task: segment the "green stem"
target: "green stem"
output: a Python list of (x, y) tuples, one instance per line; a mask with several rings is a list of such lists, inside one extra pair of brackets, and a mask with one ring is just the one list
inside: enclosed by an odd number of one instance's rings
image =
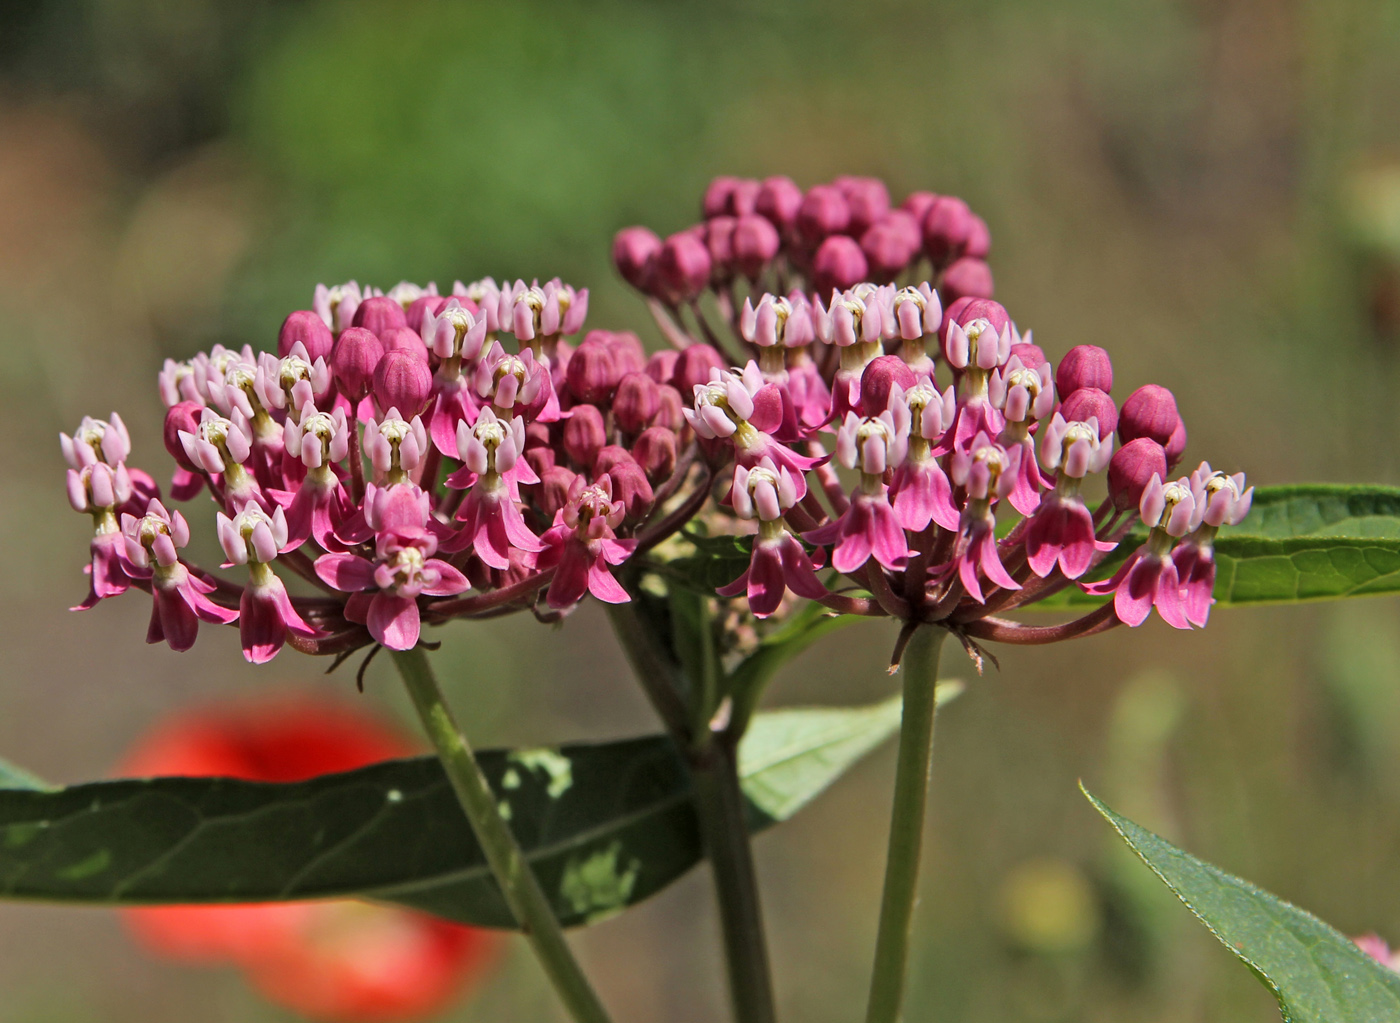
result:
[(571, 952), (551, 906), (507, 824), (500, 815), (497, 800), (480, 769), (471, 748), (452, 715), (421, 646), (411, 650), (393, 652), (393, 658), (416, 709), (511, 910), (567, 1010), (577, 1023), (610, 1023), (608, 1015)]
[(746, 803), (739, 785), (736, 748), (728, 736), (718, 734), (692, 769), (696, 810), (715, 882), (735, 1023), (774, 1023), (776, 1016), (756, 875), (745, 816)]
[(947, 631), (936, 626), (917, 627), (903, 656), (903, 708), (892, 816), (874, 968), (866, 1017), (867, 1023), (897, 1023), (900, 1017), (905, 989), (912, 916), (916, 899), (932, 751), (939, 653)]

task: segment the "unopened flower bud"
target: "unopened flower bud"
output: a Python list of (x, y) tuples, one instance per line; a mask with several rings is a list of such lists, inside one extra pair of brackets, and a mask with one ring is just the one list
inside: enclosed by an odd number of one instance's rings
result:
[(564, 466), (556, 465), (539, 474), (541, 479), (537, 492), (537, 498), (540, 509), (551, 521), (558, 511), (562, 510), (568, 502), (570, 490), (578, 474)]
[(280, 358), (288, 358), (294, 344), (301, 341), (311, 361), (329, 357), (334, 343), (334, 338), (329, 328), (316, 312), (308, 310), (294, 311), (284, 321), (278, 334), (278, 353)]
[(624, 375), (630, 372), (644, 372), (647, 364), (647, 355), (639, 337), (633, 331), (614, 331), (606, 333), (605, 340), (619, 373)]
[(909, 194), (901, 204), (899, 208), (913, 215), (922, 232), (922, 225), (927, 215), (928, 211), (939, 198), (937, 194), (925, 191), (917, 191)]
[(615, 236), (612, 249), (612, 259), (620, 274), (627, 283), (644, 292), (650, 292), (652, 285), (655, 259), (663, 246), (660, 239), (652, 230), (638, 226), (621, 229)]
[(708, 219), (729, 214), (731, 196), (742, 180), (734, 176), (722, 175), (713, 179), (707, 187), (702, 200), (702, 216)]
[(593, 474), (595, 478), (600, 477), (619, 464), (635, 461), (627, 449), (618, 445), (609, 444), (603, 447), (596, 458), (593, 465)]
[(708, 219), (705, 225), (704, 238), (711, 262), (711, 279), (719, 284), (732, 279), (734, 258), (733, 239), (737, 219), (727, 214)]
[(845, 176), (833, 182), (846, 198), (850, 214), (850, 219), (847, 229), (852, 235), (858, 237), (883, 218), (890, 208), (890, 197), (885, 183), (878, 178)]
[(1108, 352), (1100, 347), (1086, 344), (1073, 347), (1063, 356), (1057, 367), (1055, 381), (1058, 392), (1067, 395), (1080, 388), (1093, 387), (1111, 394), (1113, 378), (1112, 366)]
[(563, 448), (575, 465), (585, 468), (591, 466), (608, 439), (602, 412), (593, 404), (582, 404), (574, 407), (563, 428)]
[(866, 417), (874, 417), (887, 410), (891, 391), (895, 385), (906, 393), (918, 383), (914, 373), (901, 357), (885, 354), (874, 359), (865, 368), (861, 376), (860, 389), (862, 411)]
[(658, 484), (671, 476), (675, 469), (678, 454), (676, 433), (672, 430), (653, 425), (642, 432), (632, 446), (631, 454), (653, 484)]
[(644, 431), (661, 406), (657, 384), (645, 373), (631, 372), (622, 377), (618, 384), (613, 401), (613, 412), (616, 423), (627, 435), (636, 435)]
[(546, 471), (557, 464), (555, 450), (550, 447), (527, 447), (523, 455), (526, 462), (538, 477), (542, 477)]
[(1167, 467), (1169, 472), (1179, 464), (1181, 460), (1187, 445), (1187, 432), (1183, 421), (1179, 420), (1177, 426), (1165, 447), (1165, 454), (1167, 461)]
[[(412, 302), (405, 313), (406, 325), (422, 335), (425, 320), (429, 315), (436, 316), (450, 300), (450, 296), (431, 294), (424, 294)], [(474, 313), (477, 312), (476, 304), (459, 296), (458, 301)]]
[(683, 397), (677, 389), (669, 384), (659, 384), (658, 388), (659, 406), (658, 411), (651, 421), (651, 426), (663, 428), (673, 432), (679, 432), (685, 425)]
[(972, 227), (972, 214), (964, 201), (954, 196), (939, 196), (928, 206), (922, 222), (923, 243), (925, 251), (936, 268), (945, 267), (964, 253)]
[(1023, 365), (1032, 370), (1037, 370), (1049, 362), (1042, 349), (1037, 345), (1032, 343), (1022, 342), (1011, 346), (1011, 355), (1020, 359)]
[(192, 434), (197, 433), (203, 407), (199, 403), (191, 401), (182, 401), (171, 407), (167, 412), (164, 424), (163, 437), (165, 448), (181, 468), (191, 472), (199, 472), (199, 468), (190, 458), (180, 437), (181, 432)]
[(1164, 478), (1169, 470), (1166, 456), (1161, 445), (1149, 438), (1142, 437), (1125, 444), (1114, 453), (1108, 468), (1108, 488), (1115, 507), (1120, 511), (1127, 511), (1139, 506), (1144, 491), (1154, 475)]
[(872, 279), (879, 281), (890, 281), (895, 279), (919, 253), (921, 237), (918, 225), (912, 214), (902, 210), (894, 210), (888, 212), (862, 234), (860, 238), (861, 249), (866, 257)]
[(774, 176), (763, 180), (755, 202), (755, 211), (765, 217), (783, 233), (789, 233), (794, 229), (803, 200), (803, 193), (791, 178), (783, 176)]
[(1120, 427), (1120, 436), (1124, 442), (1143, 437), (1149, 437), (1164, 446), (1169, 443), (1180, 421), (1175, 399), (1168, 389), (1159, 385), (1151, 384), (1142, 386), (1126, 399), (1123, 406)]
[(426, 361), (406, 351), (391, 351), (383, 356), (373, 374), (373, 389), (376, 402), (382, 410), (397, 408), (402, 416), (410, 419), (426, 410), (432, 388), (432, 373)]
[(658, 384), (668, 383), (674, 375), (676, 362), (680, 353), (674, 349), (667, 348), (654, 353), (648, 358), (645, 364), (645, 372)]
[(727, 368), (726, 361), (719, 351), (709, 345), (701, 344), (693, 344), (681, 351), (678, 356), (670, 383), (683, 395), (689, 395), (693, 393), (696, 386), (709, 383), (712, 371), (718, 369), (722, 371)]
[(612, 481), (612, 487), (614, 498), (623, 502), (627, 519), (634, 522), (640, 521), (649, 513), (654, 502), (654, 494), (653, 489), (644, 471), (636, 462), (629, 459), (609, 468), (606, 473)]
[(868, 264), (860, 246), (854, 239), (844, 235), (832, 235), (822, 242), (813, 259), (814, 284), (819, 295), (827, 295), (833, 290), (843, 291), (864, 280), (868, 272)]
[(977, 259), (985, 260), (990, 251), (991, 242), (989, 229), (984, 219), (974, 213), (971, 218), (970, 228), (963, 252), (964, 256)]
[(818, 185), (808, 190), (801, 203), (797, 218), (797, 225), (800, 236), (809, 246), (816, 246), (829, 236), (847, 230), (850, 222), (850, 210), (846, 198), (839, 189), (829, 185)]
[(1119, 423), (1119, 415), (1116, 405), (1108, 394), (1096, 388), (1079, 388), (1065, 397), (1059, 409), (1060, 415), (1068, 422), (1085, 422), (1092, 417), (1097, 420), (1100, 439), (1104, 439), (1117, 430)]
[(682, 232), (668, 237), (655, 258), (655, 282), (663, 297), (673, 303), (687, 301), (699, 295), (709, 283), (712, 269), (710, 254), (704, 241), (692, 233)]
[(737, 219), (733, 231), (731, 245), (733, 262), (736, 269), (751, 281), (756, 281), (780, 249), (781, 242), (778, 230), (767, 218), (758, 214), (751, 214)]
[(987, 263), (979, 259), (964, 257), (953, 262), (944, 273), (940, 285), (940, 294), (949, 301), (964, 297), (991, 299), (994, 292), (994, 284), (991, 270)]
[(389, 329), (407, 326), (405, 311), (399, 302), (386, 296), (377, 296), (365, 299), (357, 308), (353, 320), (353, 326), (363, 327), (382, 337)]
[(599, 332), (592, 332), (571, 355), (568, 363), (566, 375), (568, 387), (578, 401), (593, 404), (605, 404), (610, 400), (621, 376), (608, 343), (595, 335)]
[(384, 357), (384, 346), (377, 336), (366, 328), (351, 327), (342, 332), (336, 343), (330, 361), (333, 375), (340, 392), (356, 402), (369, 393), (373, 385), (375, 371)]
[(426, 363), (430, 360), (428, 350), (420, 335), (408, 326), (390, 328), (378, 334), (386, 353), (393, 351), (402, 351), (407, 352)]
[(739, 179), (735, 184), (728, 197), (724, 212), (729, 215), (737, 218), (751, 215), (756, 212), (756, 202), (761, 189), (761, 183), (753, 179)]

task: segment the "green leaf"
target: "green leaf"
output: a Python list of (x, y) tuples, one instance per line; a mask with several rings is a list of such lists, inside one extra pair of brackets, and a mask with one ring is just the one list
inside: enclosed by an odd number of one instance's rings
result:
[(1086, 796), (1139, 856), (1232, 953), (1242, 960), (1277, 998), (1286, 1023), (1377, 1023), (1400, 1020), (1400, 975), (1377, 963), (1340, 932), (1303, 910), (1190, 855), (1129, 820), (1116, 814), (1081, 786)]
[(1302, 484), (1256, 488), (1250, 515), (1239, 526), (1222, 529), (1222, 536), (1245, 536), (1269, 539), (1283, 539), (1306, 536), (1324, 536), (1381, 539), (1400, 539), (1400, 488), (1333, 484)]
[(748, 569), (751, 560), (753, 537), (725, 535), (710, 537), (687, 531), (683, 537), (697, 549), (695, 554), (677, 558), (666, 563), (666, 575), (677, 579), (692, 588), (711, 596), (716, 589), (734, 582)]
[[(207, 902), (235, 903), (357, 895), (414, 906), (463, 923), (507, 927), (512, 920), (436, 759), (417, 757), (287, 785), (206, 778), (165, 778), (91, 783), (52, 791), (0, 790), (0, 896), (113, 905)], [(480, 753), (482, 765), (536, 873), (565, 924), (580, 925), (613, 914), (665, 887), (701, 860), (702, 848), (684, 765), (668, 738), (650, 737), (601, 744)], [(898, 727), (897, 713), (855, 707), (807, 716), (793, 710), (756, 718), (753, 738), (741, 746), (743, 788), (750, 796), (750, 826), (756, 831), (787, 818)]]
[(726, 687), (733, 697), (735, 721), (739, 723), (739, 733), (743, 734), (746, 720), (753, 712), (765, 688), (781, 667), (799, 654), (819, 638), (856, 620), (856, 615), (835, 615), (822, 605), (809, 601), (779, 627), (761, 639), (757, 649), (736, 666), (727, 679)]
[(53, 788), (31, 773), (0, 757), (0, 789), (49, 790)]

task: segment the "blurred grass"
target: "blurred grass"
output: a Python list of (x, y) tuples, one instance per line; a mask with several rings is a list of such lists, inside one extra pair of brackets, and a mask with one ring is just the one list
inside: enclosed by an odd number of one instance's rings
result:
[[(173, 706), (229, 691), (352, 685), (289, 653), (261, 672), (241, 663), (232, 634), (209, 633), (183, 658), (141, 644), (146, 607), (137, 595), (73, 619), (86, 528), (66, 510), (54, 434), (85, 414), (122, 410), (144, 463), (165, 473), (152, 375), (161, 360), (224, 340), (268, 346), (285, 311), (306, 305), (315, 281), (554, 276), (592, 288), (592, 324), (648, 329), (644, 313), (607, 266), (611, 231), (638, 221), (668, 232), (690, 223), (711, 175), (787, 173), (806, 185), (842, 172), (883, 174), (897, 194), (919, 187), (962, 194), (990, 221), (999, 296), (1053, 355), (1080, 341), (1110, 345), (1124, 390), (1153, 379), (1174, 388), (1191, 431), (1190, 453), (1263, 481), (1399, 479), (1400, 258), (1389, 222), (1400, 164), (1400, 7), (1378, 0), (913, 3), (501, 3), (184, 0), (18, 0), (0, 7), (0, 422), (0, 555), (11, 583), (0, 596), (0, 753), (60, 781), (101, 775), (142, 728)], [(1383, 602), (1217, 614), (1206, 633), (1174, 634), (1157, 623), (1059, 649), (1010, 652), (941, 719), (930, 851), (908, 1018), (980, 1021), (1254, 1021), (1277, 1018), (1268, 995), (1126, 860), (1074, 788), (1078, 777), (1190, 849), (1311, 909), (1351, 933), (1374, 929), (1400, 940), (1400, 605)], [(892, 762), (886, 752), (758, 847), (784, 1016), (817, 1023), (858, 1018), (867, 981)], [(283, 1019), (227, 976), (142, 961), (106, 912), (0, 906), (0, 1023)], [(441, 655), (472, 739), (487, 745), (644, 732), (651, 718), (593, 608), (552, 631), (520, 619), (452, 632)], [(724, 1004), (708, 887), (698, 874), (646, 906), (580, 936), (581, 950), (621, 1019), (720, 1020)], [(884, 697), (888, 630), (875, 625), (817, 645), (774, 684), (774, 702), (853, 702)], [(454, 1019), (558, 1018), (535, 966), (517, 955)], [(377, 665), (365, 696), (403, 713), (392, 678)], [(973, 677), (961, 654), (948, 654), (946, 673)]]

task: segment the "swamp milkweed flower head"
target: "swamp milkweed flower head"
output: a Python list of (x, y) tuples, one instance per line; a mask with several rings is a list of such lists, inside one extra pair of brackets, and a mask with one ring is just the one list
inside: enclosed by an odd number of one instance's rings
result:
[[(491, 966), (497, 942), (489, 933), (407, 909), (347, 900), (295, 903), (140, 907), (122, 910), (123, 918), (142, 945), (157, 955), (183, 962), (236, 965), (264, 996), (309, 1017), (334, 1023), (391, 1023), (431, 1017), (455, 1000)], [(334, 701), (265, 696), (254, 702), (184, 711), (159, 724), (130, 751), (118, 770), (122, 776), (223, 776), (255, 781), (289, 782), (352, 769), (416, 752), (404, 738), (377, 718)]]
[[(736, 612), (781, 619), (799, 596), (839, 612), (945, 626), (977, 657), (979, 642), (1045, 643), (1143, 623), (1153, 611), (1177, 629), (1205, 625), (1212, 597), (1215, 533), (1247, 515), (1251, 494), (1243, 475), (1201, 467), (1175, 478), (1187, 435), (1173, 394), (1155, 383), (1139, 387), (1118, 407), (1110, 352), (1093, 344), (1065, 344), (1061, 360), (993, 298), (987, 226), (957, 198), (916, 192), (897, 205), (875, 179), (845, 178), (804, 191), (788, 179), (722, 179), (706, 192), (701, 223), (664, 237), (642, 226), (621, 230), (612, 244), (618, 273), (640, 292), (669, 349), (647, 355), (635, 333), (585, 328), (589, 291), (558, 281), (401, 282), (386, 292), (355, 282), (315, 288), (309, 309), (291, 312), (268, 351), (217, 347), (159, 371), (173, 501), (212, 500), (213, 509), (170, 512), (153, 478), (139, 468), (122, 419), (87, 419), (62, 439), (71, 505), (91, 518), (86, 609), (133, 588), (148, 590), (156, 605), (147, 639), (187, 650), (201, 623), (240, 624), (246, 658), (262, 663), (284, 648), (339, 657), (378, 644), (404, 650), (446, 621), (525, 611), (556, 622), (587, 598), (629, 602), (645, 579), (673, 585), (700, 537), (727, 534), (742, 540), (706, 577)], [(1053, 598), (1076, 586), (1103, 603), (1065, 625), (1030, 626), (1002, 616)], [(245, 583), (188, 562), (184, 548), (194, 530), (212, 530)]]

